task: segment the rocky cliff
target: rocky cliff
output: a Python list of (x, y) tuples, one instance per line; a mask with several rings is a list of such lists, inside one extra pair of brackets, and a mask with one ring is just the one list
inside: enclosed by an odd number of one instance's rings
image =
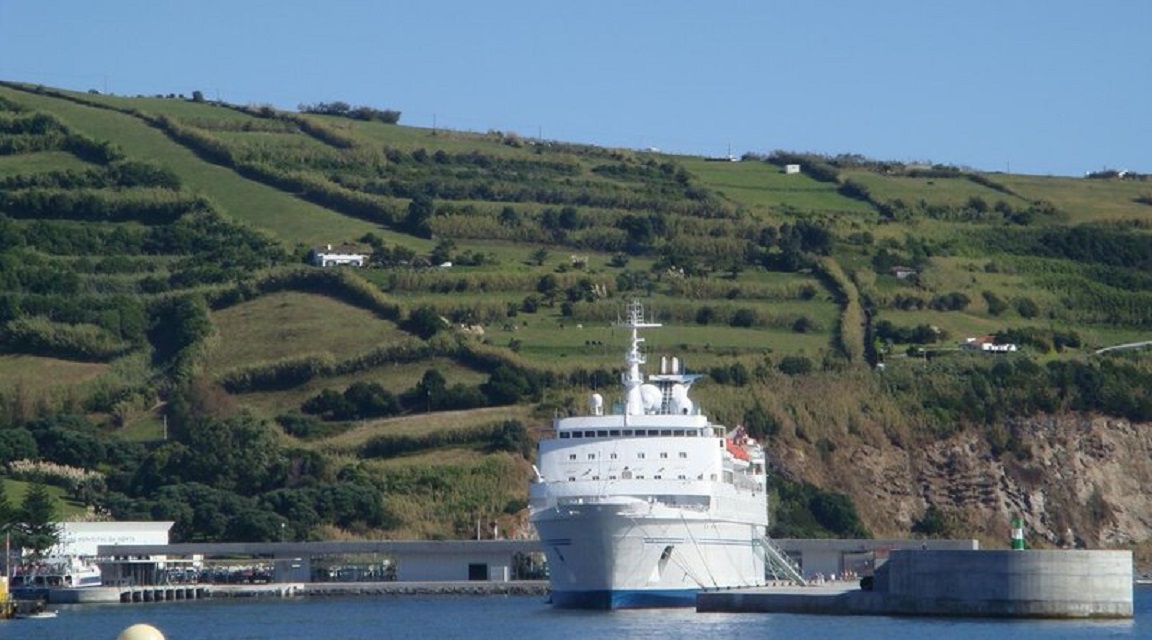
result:
[(906, 536), (932, 505), (944, 517), (948, 537), (977, 537), (987, 546), (1007, 546), (1010, 520), (1015, 514), (1023, 517), (1029, 543), (1036, 546), (1101, 548), (1143, 543), (1152, 539), (1152, 425), (1134, 424), (1119, 419), (1065, 415), (1040, 417), (1008, 423), (994, 433), (970, 428), (938, 441), (915, 446), (901, 446), (862, 437), (842, 438), (831, 455), (820, 455), (802, 442), (783, 443), (774, 453), (781, 473), (851, 495), (865, 524), (876, 536)]

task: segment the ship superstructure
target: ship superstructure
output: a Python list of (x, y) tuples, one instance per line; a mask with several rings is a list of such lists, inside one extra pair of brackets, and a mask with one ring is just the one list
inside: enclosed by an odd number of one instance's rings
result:
[(631, 332), (622, 375), (623, 397), (607, 412), (601, 394), (591, 395), (586, 416), (562, 417), (553, 422), (553, 434), (539, 443), (536, 477), (530, 488), (530, 513), (548, 559), (553, 605), (564, 607), (615, 608), (695, 605), (695, 594), (702, 589), (758, 586), (766, 581), (763, 550), (767, 525), (765, 461), (763, 448), (739, 428), (730, 430), (709, 420), (689, 397), (690, 387), (701, 376), (686, 374), (677, 358), (661, 358), (659, 373), (644, 376), (641, 329), (660, 327), (644, 318), (642, 304), (632, 301), (624, 324)]

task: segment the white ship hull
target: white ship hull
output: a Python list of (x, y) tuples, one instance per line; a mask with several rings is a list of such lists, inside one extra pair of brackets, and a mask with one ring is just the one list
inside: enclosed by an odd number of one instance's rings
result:
[(553, 604), (560, 607), (608, 609), (645, 607), (694, 606), (696, 594), (702, 589), (760, 586), (764, 581), (764, 563), (756, 548), (764, 528), (745, 522), (720, 522), (701, 512), (641, 503), (631, 505), (605, 504), (562, 506), (537, 515), (534, 521), (548, 559)]

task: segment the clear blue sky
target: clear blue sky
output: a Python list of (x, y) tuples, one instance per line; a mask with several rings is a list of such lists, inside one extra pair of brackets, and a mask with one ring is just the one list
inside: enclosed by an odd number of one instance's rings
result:
[(295, 109), (299, 104), (334, 100), (402, 111), (402, 124), (483, 131), (494, 129), (560, 140), (711, 155), (784, 150), (861, 154), (878, 159), (939, 162), (1023, 173), (1073, 175), (1106, 167), (1152, 173), (1152, 0), (908, 0), (679, 1), (429, 0), (406, 2), (331, 0), (0, 0), (0, 78), (80, 90), (95, 89), (121, 95), (203, 92), (209, 98)]

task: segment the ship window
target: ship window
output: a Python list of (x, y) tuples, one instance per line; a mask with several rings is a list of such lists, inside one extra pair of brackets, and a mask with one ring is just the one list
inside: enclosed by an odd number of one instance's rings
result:
[(594, 476), (592, 476), (592, 480), (600, 480), (600, 476), (596, 475)]
[(576, 454), (569, 454), (569, 460), (576, 460)]
[(610, 453), (610, 459), (617, 459), (617, 455), (614, 451), (613, 453)]
[(609, 478), (609, 480), (616, 480), (617, 478), (618, 477), (614, 475), (610, 475)]
[(678, 476), (678, 479), (683, 480), (687, 480), (686, 475), (683, 475), (683, 474)]
[(637, 474), (636, 479), (643, 479), (646, 477), (643, 475), (638, 475)]
[(576, 478), (574, 477), (570, 477), (569, 476), (568, 481), (573, 482), (571, 481), (576, 481)]
[(671, 436), (673, 431), (669, 429), (665, 429), (660, 431), (660, 435), (663, 436)]
[(622, 434), (620, 434), (620, 430), (609, 430), (609, 436), (612, 437), (618, 437)]
[(592, 438), (596, 437), (596, 432), (594, 431), (585, 431), (584, 433), (584, 437), (588, 438)]
[(680, 453), (679, 451), (679, 457), (683, 459), (687, 458), (688, 457), (687, 452), (685, 452), (681, 451)]
[(570, 438), (570, 434), (567, 432), (561, 432), (559, 435), (560, 438), (565, 439)]
[(681, 437), (685, 436), (685, 431), (681, 429), (678, 429), (673, 431), (673, 435), (676, 436)]
[(652, 437), (659, 436), (660, 434), (659, 430), (651, 429), (649, 430), (648, 430), (646, 435)]
[(621, 475), (622, 479), (631, 479), (632, 477), (632, 472), (629, 470), (625, 469), (622, 473)]
[(583, 433), (579, 431), (575, 431), (573, 432), (572, 433), (572, 438), (581, 438), (583, 437)]
[(716, 481), (717, 479), (717, 474), (713, 473), (712, 473), (710, 477), (710, 478), (712, 481)]
[(623, 435), (627, 437), (633, 436), (633, 430), (629, 429), (625, 429), (627, 430), (623, 430)]
[(598, 438), (599, 437), (606, 437), (609, 435), (608, 434), (607, 430), (598, 430), (596, 433)]
[(660, 452), (660, 458), (663, 459), (667, 459), (668, 457), (668, 453), (666, 452)]
[(596, 458), (596, 454), (594, 453), (590, 453), (586, 455), (589, 460), (593, 460)]
[(645, 453), (643, 452), (639, 452), (638, 451), (637, 456), (640, 459), (644, 459), (645, 457)]
[(656, 480), (662, 479), (662, 475), (654, 475), (654, 479), (658, 479)]

